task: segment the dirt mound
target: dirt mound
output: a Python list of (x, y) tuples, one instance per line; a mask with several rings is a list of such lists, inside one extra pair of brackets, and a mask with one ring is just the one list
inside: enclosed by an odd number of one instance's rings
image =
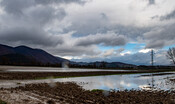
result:
[[(66, 82), (68, 83), (54, 83), (46, 84), (48, 83), (32, 84), (27, 84), (26, 86), (22, 87), (13, 88), (9, 89), (1, 89), (0, 91), (8, 91), (12, 93), (17, 92), (26, 92), (30, 93), (31, 96), (35, 97), (36, 95), (41, 97), (37, 97), (41, 103), (45, 103), (43, 102), (50, 104), (62, 103), (79, 104), (85, 104), (83, 103), (90, 104), (122, 104), (120, 103), (127, 104), (137, 104), (135, 103), (144, 104), (170, 104), (170, 103), (174, 104), (175, 102), (175, 92), (171, 91), (148, 91), (144, 90), (140, 91), (134, 90), (126, 91), (128, 90), (122, 91), (112, 91), (94, 90), (92, 91), (86, 90), (76, 84), (71, 82)], [(42, 100), (42, 98), (45, 98), (45, 100)]]

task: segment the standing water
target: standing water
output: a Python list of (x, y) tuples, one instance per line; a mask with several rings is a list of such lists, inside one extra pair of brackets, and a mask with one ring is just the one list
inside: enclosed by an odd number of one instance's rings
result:
[(64, 78), (53, 78), (37, 80), (6, 80), (0, 81), (0, 87), (11, 87), (22, 86), (29, 83), (40, 83), (47, 82), (45, 83), (62, 82), (74, 82), (78, 84), (84, 88), (90, 90), (94, 89), (113, 90), (121, 90), (142, 89), (146, 89), (167, 90), (172, 90), (175, 88), (174, 83), (169, 80), (175, 78), (174, 74), (175, 74), (174, 72), (170, 72), (172, 73), (154, 73), (153, 77), (151, 73), (141, 74), (135, 74), (117, 75), (110, 75), (96, 76), (82, 77)]

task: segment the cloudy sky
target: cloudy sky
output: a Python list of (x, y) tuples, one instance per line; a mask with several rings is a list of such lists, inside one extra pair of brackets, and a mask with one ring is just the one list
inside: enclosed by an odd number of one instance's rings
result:
[(143, 64), (150, 65), (150, 49), (155, 49), (155, 63), (161, 65), (170, 64), (168, 59), (166, 57), (166, 51), (169, 47), (173, 47), (175, 43), (175, 0), (0, 0), (0, 44), (10, 45), (11, 46), (26, 45), (35, 48), (41, 48), (54, 55), (59, 56), (76, 61), (118, 61), (136, 64)]

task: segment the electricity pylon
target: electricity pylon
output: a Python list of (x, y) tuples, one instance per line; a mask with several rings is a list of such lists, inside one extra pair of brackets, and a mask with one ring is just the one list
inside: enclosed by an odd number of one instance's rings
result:
[(154, 66), (154, 52), (152, 48), (151, 53), (151, 65)]

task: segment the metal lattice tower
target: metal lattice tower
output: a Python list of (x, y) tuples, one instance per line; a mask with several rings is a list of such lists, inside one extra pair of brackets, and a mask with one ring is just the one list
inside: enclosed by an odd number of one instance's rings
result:
[(154, 52), (152, 48), (151, 53), (151, 64), (153, 67), (154, 63)]
[[(154, 53), (155, 55), (153, 48), (151, 51), (151, 65), (154, 66)], [(151, 88), (153, 91), (154, 87), (154, 81), (155, 81), (152, 73), (152, 81), (151, 79), (152, 84)]]

